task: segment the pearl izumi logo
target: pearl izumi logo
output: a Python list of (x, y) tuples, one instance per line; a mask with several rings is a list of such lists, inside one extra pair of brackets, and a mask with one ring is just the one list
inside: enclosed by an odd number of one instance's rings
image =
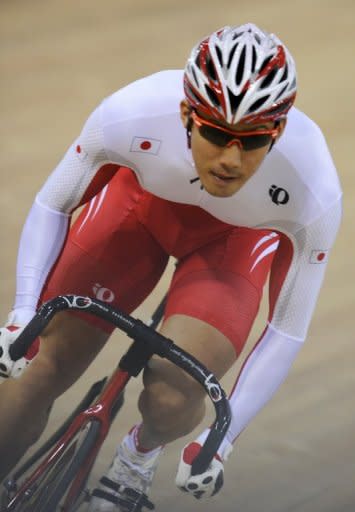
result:
[(290, 197), (288, 193), (285, 189), (275, 186), (277, 185), (272, 185), (269, 190), (269, 194), (273, 202), (277, 205), (283, 205), (288, 203)]
[(113, 301), (115, 297), (114, 293), (109, 289), (101, 286), (99, 283), (96, 283), (93, 288), (93, 292), (94, 292), (96, 298), (102, 301), (107, 302), (109, 303)]

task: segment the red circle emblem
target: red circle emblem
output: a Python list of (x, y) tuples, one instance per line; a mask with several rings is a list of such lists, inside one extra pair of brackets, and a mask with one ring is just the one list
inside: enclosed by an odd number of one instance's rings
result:
[(143, 141), (140, 146), (142, 150), (149, 150), (152, 146), (151, 142), (146, 140), (147, 141)]
[(323, 261), (325, 257), (325, 253), (323, 252), (321, 253), (319, 253), (317, 257), (318, 262), (319, 261)]
[(77, 153), (81, 153), (81, 146), (79, 145), (77, 145), (76, 148)]

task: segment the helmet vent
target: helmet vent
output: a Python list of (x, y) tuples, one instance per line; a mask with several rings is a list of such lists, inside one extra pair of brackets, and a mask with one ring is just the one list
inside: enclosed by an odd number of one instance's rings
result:
[(268, 100), (269, 96), (263, 96), (256, 101), (250, 106), (249, 111), (252, 112), (256, 111)]
[[(256, 33), (254, 33), (254, 37), (256, 41), (258, 44), (259, 45), (261, 44), (261, 40), (260, 36)], [(249, 32), (251, 32), (250, 30)]]
[(270, 73), (268, 73), (262, 82), (260, 86), (261, 89), (264, 88), (268, 87), (269, 85), (273, 80), (278, 70), (274, 68)]
[(219, 100), (217, 96), (211, 88), (207, 85), (205, 86), (206, 90), (206, 91), (210, 100), (215, 106), (219, 107), (220, 105), (220, 104)]
[(216, 71), (213, 63), (210, 57), (208, 56), (207, 55), (206, 61), (206, 65), (208, 74), (210, 78), (214, 81), (218, 80), (217, 79)]
[(241, 82), (243, 77), (245, 64), (245, 59), (246, 51), (245, 47), (243, 47), (238, 64), (238, 65), (236, 73), (236, 82), (239, 86)]
[(286, 80), (287, 80), (288, 74), (288, 67), (287, 62), (285, 65), (284, 72), (280, 80), (280, 82), (282, 82)]
[(237, 96), (235, 95), (228, 89), (229, 102), (230, 102), (232, 112), (236, 112), (246, 93), (246, 91), (242, 92), (241, 94)]
[(199, 85), (199, 81), (198, 81), (196, 73), (194, 68), (191, 69), (193, 77), (197, 86)]
[(188, 93), (192, 100), (195, 104), (199, 104), (201, 103), (201, 99), (195, 94), (191, 88), (189, 88)]
[(281, 97), (283, 95), (287, 88), (287, 83), (282, 89), (275, 99), (274, 101), (276, 102), (280, 96)]
[(290, 102), (292, 101), (285, 101), (278, 105), (273, 108), (269, 109), (267, 113), (268, 115), (273, 116), (276, 114), (282, 115), (282, 112), (287, 111), (290, 107)]
[(255, 47), (256, 46), (253, 46), (252, 51), (252, 62), (251, 69), (253, 74), (255, 72), (255, 68), (257, 59), (257, 53)]
[(217, 45), (216, 48), (216, 52), (217, 56), (220, 66), (223, 66), (223, 62), (222, 53), (219, 47)]
[(272, 57), (273, 56), (268, 56), (264, 61), (262, 65), (260, 67), (260, 71), (261, 73), (270, 61), (271, 61)]

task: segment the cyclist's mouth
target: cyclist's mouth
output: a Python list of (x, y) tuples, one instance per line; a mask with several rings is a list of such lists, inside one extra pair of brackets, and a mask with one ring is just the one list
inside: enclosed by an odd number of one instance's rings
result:
[(236, 180), (240, 180), (241, 178), (241, 176), (229, 175), (218, 172), (211, 170), (210, 173), (216, 182), (221, 183), (228, 183), (232, 182)]

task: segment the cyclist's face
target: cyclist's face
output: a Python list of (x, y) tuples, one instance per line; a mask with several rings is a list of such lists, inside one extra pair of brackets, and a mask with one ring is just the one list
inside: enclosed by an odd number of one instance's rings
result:
[[(257, 170), (268, 152), (271, 144), (271, 140), (264, 146), (249, 150), (245, 150), (241, 145), (236, 142), (225, 146), (220, 146), (211, 142), (205, 138), (194, 121), (191, 128), (191, 149), (197, 173), (204, 188), (209, 194), (219, 197), (228, 197), (236, 193)], [(239, 132), (263, 130), (274, 128), (275, 124), (271, 122), (255, 125), (249, 125), (241, 123), (233, 126), (210, 119), (200, 115), (202, 117), (211, 122), (224, 128), (231, 129)], [(185, 127), (191, 116), (191, 110), (187, 102), (183, 101), (181, 104), (181, 117)], [(285, 120), (282, 120), (277, 127), (278, 133), (275, 140), (279, 138), (283, 131), (285, 126)]]

